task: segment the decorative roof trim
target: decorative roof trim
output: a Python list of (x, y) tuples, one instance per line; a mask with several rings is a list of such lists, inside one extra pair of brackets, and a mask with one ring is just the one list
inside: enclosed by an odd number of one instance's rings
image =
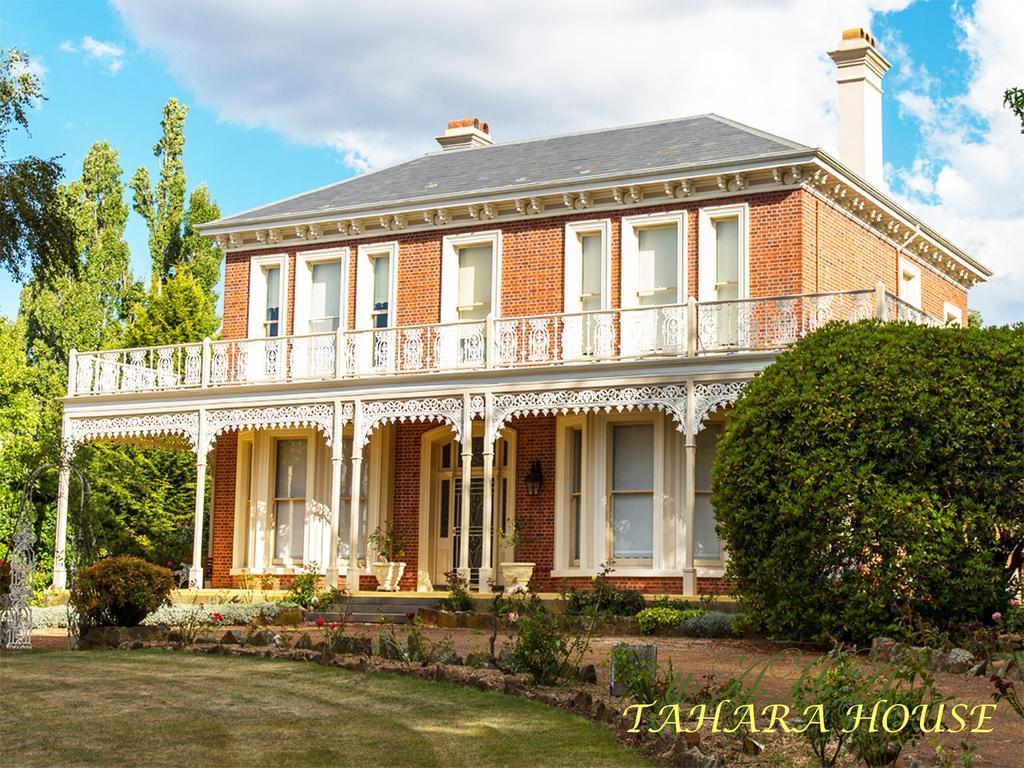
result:
[(662, 174), (631, 180), (621, 175), (613, 185), (595, 184), (596, 178), (566, 187), (546, 186), (544, 193), (465, 198), (440, 207), (404, 208), (378, 208), (361, 212), (327, 212), (311, 217), (269, 220), (262, 226), (238, 221), (204, 229), (226, 252), (289, 248), (315, 242), (340, 241), (386, 235), (398, 230), (420, 232), (569, 215), (578, 211), (605, 212), (670, 203), (677, 200), (704, 201), (734, 196), (804, 188), (858, 221), (901, 252), (908, 252), (966, 289), (988, 278), (992, 272), (824, 153), (815, 151), (781, 163), (777, 156), (758, 164), (691, 174)]

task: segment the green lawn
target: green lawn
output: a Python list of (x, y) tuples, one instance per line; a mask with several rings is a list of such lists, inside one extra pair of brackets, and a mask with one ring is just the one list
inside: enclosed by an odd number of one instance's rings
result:
[(139, 766), (356, 766), (637, 766), (649, 764), (617, 743), (608, 731), (577, 716), (518, 698), (451, 685), (382, 674), (354, 672), (302, 663), (242, 657), (217, 657), (155, 651), (117, 652), (35, 652), (0, 654), (0, 764), (6, 767), (70, 765)]

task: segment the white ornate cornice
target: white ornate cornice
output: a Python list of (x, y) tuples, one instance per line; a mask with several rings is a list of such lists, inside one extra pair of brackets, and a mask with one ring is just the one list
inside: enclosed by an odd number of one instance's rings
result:
[(687, 404), (687, 388), (685, 384), (675, 385), (547, 391), (494, 395), (491, 432), (485, 436), (485, 444), (493, 443), (500, 431), (514, 416), (643, 410), (659, 410), (670, 415), (676, 423), (678, 431), (685, 431)]
[(62, 450), (68, 455), (79, 445), (97, 439), (108, 439), (120, 441), (129, 441), (133, 439), (168, 436), (176, 436), (185, 438), (193, 450), (197, 449), (199, 441), (199, 411), (184, 411), (167, 413), (131, 415), (108, 417), (93, 417), (69, 418), (64, 433)]
[[(203, 455), (209, 451), (218, 435), (234, 430), (315, 428), (323, 434), (326, 444), (332, 446), (335, 438), (334, 431), (334, 406), (330, 403), (315, 403), (309, 404), (253, 407), (225, 409), (214, 409), (206, 411), (206, 426), (204, 443), (200, 448)], [(344, 403), (342, 407), (342, 424), (352, 421), (353, 409), (352, 403)]]
[(695, 434), (701, 431), (707, 418), (711, 413), (735, 402), (746, 383), (745, 381), (733, 381), (729, 382), (698, 383), (695, 386), (695, 421), (694, 430)]
[[(360, 418), (354, 420), (357, 432), (354, 436), (353, 445), (358, 446), (365, 445), (374, 429), (382, 424), (404, 422), (423, 422), (439, 420), (449, 424), (455, 431), (457, 440), (462, 444), (463, 399), (458, 397), (376, 400), (362, 402)], [(482, 414), (483, 400), (481, 396), (480, 405)]]

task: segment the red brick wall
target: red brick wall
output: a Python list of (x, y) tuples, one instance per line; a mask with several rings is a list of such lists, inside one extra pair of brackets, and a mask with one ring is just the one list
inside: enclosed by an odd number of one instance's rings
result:
[[(803, 263), (803, 292), (824, 292), (873, 287), (882, 281), (890, 292), (897, 293), (899, 256), (896, 248), (879, 237), (863, 223), (856, 221), (808, 192), (802, 192), (804, 254)], [(937, 319), (944, 319), (943, 305), (946, 300), (959, 307), (966, 323), (967, 292), (910, 254), (903, 255), (922, 269), (922, 308)]]
[[(554, 505), (556, 482), (555, 450), (556, 416), (541, 416), (515, 419), (508, 425), (516, 431), (515, 519), (520, 535), (515, 554), (516, 560), (536, 563), (530, 587), (548, 592), (551, 587), (550, 573), (554, 564)], [(544, 479), (538, 496), (528, 496), (523, 479), (535, 460), (539, 460)]]
[(237, 432), (228, 432), (217, 437), (214, 469), (215, 481), (213, 504), (213, 567), (211, 587), (232, 587), (229, 573), (233, 560), (233, 546), (236, 488)]
[[(581, 213), (501, 224), (489, 223), (440, 231), (413, 233), (385, 233), (343, 242), (320, 241), (289, 250), (289, 289), (288, 332), (292, 332), (296, 252), (340, 245), (350, 248), (347, 315), (349, 327), (354, 327), (357, 252), (359, 245), (393, 241), (399, 242), (396, 322), (402, 326), (440, 321), (440, 280), (443, 237), (498, 228), (502, 229), (501, 314), (511, 316), (562, 312), (563, 302), (563, 261), (565, 224), (570, 221), (611, 218), (612, 289), (611, 306), (621, 305), (621, 216), (683, 210), (689, 232), (687, 253), (689, 294), (697, 294), (698, 212), (701, 207), (747, 202), (750, 213), (750, 287), (752, 296), (870, 288), (882, 279), (892, 290), (896, 283), (896, 249), (859, 223), (804, 190), (795, 190), (742, 195), (702, 202), (679, 201), (652, 207)], [(232, 254), (227, 258), (224, 338), (245, 337), (247, 329), (248, 260), (259, 251)], [(966, 293), (927, 267), (922, 268), (925, 311), (941, 317), (943, 301), (951, 301), (966, 312)]]
[(396, 531), (401, 537), (405, 548), (404, 561), (408, 564), (400, 584), (402, 589), (415, 590), (417, 585), (420, 500), (420, 471), (422, 436), (427, 432), (437, 427), (438, 423), (416, 423), (395, 424), (394, 443), (394, 473), (393, 520)]

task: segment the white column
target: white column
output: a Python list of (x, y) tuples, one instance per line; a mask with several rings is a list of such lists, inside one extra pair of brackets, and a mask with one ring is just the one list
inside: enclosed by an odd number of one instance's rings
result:
[(462, 458), (462, 489), (460, 522), (459, 575), (468, 581), (470, 577), (469, 556), (470, 498), (471, 489), (472, 435), (472, 422), (470, 406), (470, 395), (464, 394), (463, 401), (461, 454)]
[(200, 409), (199, 416), (199, 428), (198, 443), (196, 447), (196, 479), (194, 533), (193, 543), (192, 562), (189, 572), (189, 585), (191, 589), (203, 589), (203, 579), (202, 559), (203, 551), (203, 519), (205, 502), (206, 446), (205, 441), (206, 427), (205, 410)]
[(72, 449), (69, 447), (65, 448), (63, 442), (60, 461), (55, 532), (53, 572), (52, 586), (57, 589), (67, 589), (66, 553), (68, 501), (69, 489), (70, 465)]
[(697, 427), (695, 423), (696, 409), (696, 397), (694, 384), (691, 380), (687, 385), (687, 412), (684, 455), (685, 461), (683, 508), (683, 526), (685, 539), (682, 554), (683, 582), (683, 592), (688, 595), (696, 595), (695, 544), (695, 527), (696, 523), (695, 506), (695, 471), (696, 449), (695, 437)]
[(339, 541), (341, 477), (343, 463), (342, 402), (335, 400), (334, 407), (332, 457), (331, 463), (330, 506), (330, 544), (329, 557), (326, 570), (326, 582), (328, 587), (336, 587), (338, 582), (338, 549)]
[(489, 392), (484, 395), (485, 410), (484, 415), (483, 476), (482, 536), (482, 557), (479, 575), (479, 585), (480, 591), (486, 591), (493, 574), (493, 568), (492, 545), (494, 533), (492, 524), (493, 510), (493, 495), (492, 484), (493, 480), (494, 448), (497, 436), (491, 434), (493, 416), (492, 411), (492, 396)]
[(359, 539), (361, 470), (363, 443), (363, 417), (360, 400), (355, 400), (354, 405), (352, 454), (349, 478), (350, 484), (350, 550), (348, 567), (346, 573), (346, 589), (353, 594), (359, 589), (359, 582), (360, 572), (358, 562)]

